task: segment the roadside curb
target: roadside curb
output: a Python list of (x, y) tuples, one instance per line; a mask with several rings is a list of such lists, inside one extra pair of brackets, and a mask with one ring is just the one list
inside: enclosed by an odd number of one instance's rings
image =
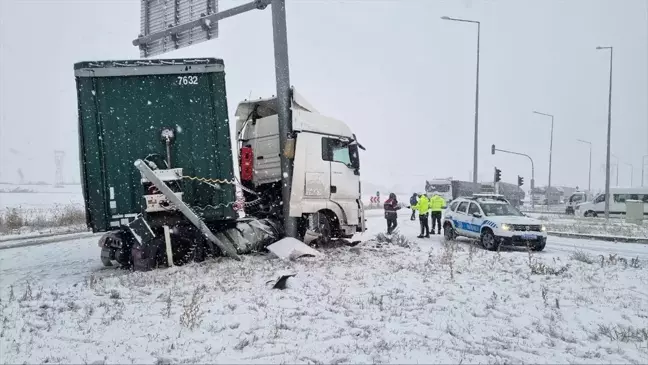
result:
[(537, 214), (556, 215), (566, 215), (566, 213), (565, 212), (553, 211), (520, 211), (521, 213), (528, 214)]
[(547, 234), (551, 236), (563, 237), (567, 238), (586, 239), (613, 242), (633, 243), (648, 244), (648, 238), (633, 237), (617, 236), (612, 236), (589, 234), (572, 233), (562, 232), (558, 232), (548, 231)]
[(81, 232), (83, 233), (68, 234), (64, 234), (48, 236), (41, 239), (36, 238), (32, 239), (17, 239), (7, 240), (0, 243), (0, 250), (40, 245), (58, 242), (62, 242), (66, 241), (79, 239), (92, 237), (95, 234), (91, 232)]
[(32, 233), (21, 235), (15, 235), (10, 238), (0, 237), (0, 245), (7, 242), (17, 241), (34, 240), (42, 239), (50, 237), (56, 237), (66, 235), (85, 233), (89, 232), (81, 230), (77, 230), (75, 231), (60, 232), (50, 233), (44, 233), (40, 234), (36, 233)]

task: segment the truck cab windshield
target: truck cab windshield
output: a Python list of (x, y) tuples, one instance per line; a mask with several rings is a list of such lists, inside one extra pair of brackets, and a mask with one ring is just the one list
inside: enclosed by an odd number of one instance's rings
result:
[(444, 184), (431, 184), (429, 185), (428, 186), (428, 192), (438, 192), (442, 193), (449, 192), (450, 188), (450, 185)]

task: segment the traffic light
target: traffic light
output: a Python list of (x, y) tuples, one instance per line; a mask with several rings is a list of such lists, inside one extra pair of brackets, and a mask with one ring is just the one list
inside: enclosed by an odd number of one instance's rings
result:
[(495, 150), (496, 148), (494, 144), (493, 144), (491, 148), (491, 152), (493, 156), (495, 154)]
[(495, 167), (494, 181), (497, 183), (497, 182), (501, 181), (501, 170)]
[(518, 187), (521, 187), (524, 183), (524, 178), (518, 175)]

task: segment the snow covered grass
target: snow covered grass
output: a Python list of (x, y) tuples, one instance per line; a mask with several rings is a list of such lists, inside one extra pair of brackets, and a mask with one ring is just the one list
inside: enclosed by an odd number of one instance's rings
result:
[[(415, 222), (403, 221), (402, 234), (373, 238), (355, 247), (339, 247), (323, 250), (326, 256), (285, 261), (262, 255), (244, 257), (243, 262), (223, 259), (146, 273), (130, 273), (109, 268), (85, 273), (85, 280), (41, 287), (38, 282), (4, 282), (0, 287), (0, 363), (90, 363), (98, 361), (108, 363), (363, 363), (374, 362), (405, 363), (648, 363), (648, 262), (607, 254), (592, 261), (575, 254), (510, 250), (491, 253), (467, 242), (442, 242), (437, 235), (431, 239), (415, 239)], [(296, 272), (285, 290), (272, 290), (269, 282), (285, 271)]]
[(70, 204), (64, 205), (56, 204), (46, 209), (36, 209), (8, 208), (4, 211), (0, 211), (0, 236), (9, 234), (13, 235), (24, 234), (32, 232), (49, 233), (53, 231), (57, 233), (63, 232), (67, 233), (72, 232), (80, 232), (86, 230), (85, 223), (85, 212), (83, 205), (75, 204)]

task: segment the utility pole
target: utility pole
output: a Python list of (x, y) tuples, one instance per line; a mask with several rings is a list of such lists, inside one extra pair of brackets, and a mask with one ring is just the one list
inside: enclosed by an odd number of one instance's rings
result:
[(611, 157), (613, 157), (616, 159), (615, 170), (616, 179), (615, 186), (618, 187), (619, 187), (619, 170), (620, 160), (617, 155), (611, 154)]
[(272, 0), (272, 15), (276, 85), (279, 135), (281, 150), (282, 190), (283, 213), (286, 237), (297, 237), (297, 224), (296, 219), (290, 216), (290, 198), (292, 186), (293, 170), (294, 142), (292, 125), (291, 104), (291, 96), (289, 71), (287, 27), (285, 4), (285, 0)]
[(592, 144), (591, 142), (579, 139), (576, 140), (578, 141), (589, 145), (589, 164), (588, 183), (588, 193), (591, 193), (591, 182), (592, 162)]
[(553, 115), (536, 111), (533, 111), (533, 113), (545, 116), (551, 117), (551, 131), (550, 138), (549, 159), (548, 182), (548, 186), (546, 191), (547, 203), (547, 208), (550, 204), (551, 189), (552, 167), (552, 155), (553, 139), (554, 121), (554, 117)]
[(625, 162), (625, 164), (629, 166), (630, 168), (630, 173), (631, 171), (630, 178), (630, 186), (628, 187), (632, 187), (633, 185), (633, 169), (634, 169), (632, 164), (630, 163)]
[[(609, 84), (608, 107), (607, 141), (606, 164), (606, 172), (605, 195), (605, 218), (607, 222), (609, 219), (609, 212), (610, 190), (610, 176), (611, 136), (611, 107), (612, 95), (613, 55), (613, 47), (610, 46), (606, 47), (600, 47), (600, 46), (595, 49), (600, 50), (610, 50), (609, 77)], [(618, 179), (618, 172), (617, 177)]]
[(642, 188), (644, 186), (645, 172), (645, 168), (647, 164), (647, 162), (645, 161), (648, 157), (648, 155), (644, 155), (642, 158), (642, 186), (641, 184)]
[(476, 60), (476, 78), (475, 101), (475, 110), (474, 115), (475, 119), (474, 124), (474, 145), (473, 168), (473, 183), (478, 183), (478, 136), (479, 114), (479, 83), (480, 61), (480, 22), (471, 20), (456, 18), (452, 18), (444, 15), (441, 19), (445, 20), (476, 24), (477, 24), (477, 37)]

